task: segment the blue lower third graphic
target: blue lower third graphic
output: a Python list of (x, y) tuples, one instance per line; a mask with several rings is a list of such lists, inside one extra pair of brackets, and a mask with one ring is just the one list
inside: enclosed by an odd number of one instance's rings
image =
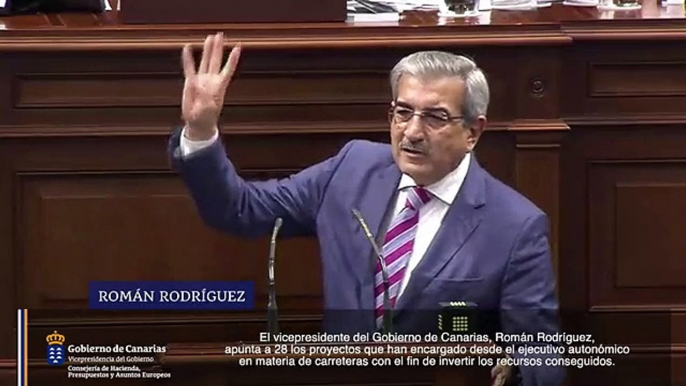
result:
[(89, 283), (89, 309), (143, 310), (245, 310), (254, 308), (254, 282), (213, 281), (209, 282), (197, 281), (151, 281), (147, 282), (119, 281), (101, 281)]
[(53, 331), (55, 333), (47, 335), (46, 339), (47, 343), (47, 350), (46, 357), (48, 365), (57, 366), (63, 364), (65, 360), (64, 349), (65, 336), (57, 333), (57, 331)]

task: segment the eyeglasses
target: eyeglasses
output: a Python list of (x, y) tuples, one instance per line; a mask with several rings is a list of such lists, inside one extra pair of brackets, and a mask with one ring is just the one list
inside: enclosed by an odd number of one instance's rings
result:
[(415, 115), (420, 117), (427, 126), (433, 129), (439, 129), (447, 125), (451, 122), (459, 120), (463, 120), (463, 116), (451, 116), (446, 111), (440, 110), (416, 111), (412, 108), (401, 105), (397, 105), (393, 101), (389, 110), (389, 119), (390, 123), (407, 124)]

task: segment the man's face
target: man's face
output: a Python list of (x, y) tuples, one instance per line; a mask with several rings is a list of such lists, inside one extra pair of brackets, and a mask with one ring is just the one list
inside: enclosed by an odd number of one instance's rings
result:
[[(442, 121), (436, 118), (459, 117), (465, 89), (464, 81), (456, 77), (422, 81), (417, 78), (405, 75), (401, 77), (398, 86), (395, 114), (391, 121), (391, 140), (393, 156), (400, 170), (412, 177), (418, 185), (428, 185), (438, 181), (457, 167), (465, 155), (473, 149), (485, 125), (485, 117), (479, 117), (475, 125), (468, 127), (462, 119), (449, 119)], [(417, 115), (411, 117), (407, 123), (398, 118), (402, 116), (406, 117), (413, 112), (424, 112), (432, 115), (421, 117)]]

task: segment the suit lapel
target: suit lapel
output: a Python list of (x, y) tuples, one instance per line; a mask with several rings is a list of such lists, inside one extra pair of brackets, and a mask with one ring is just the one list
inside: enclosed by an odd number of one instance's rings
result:
[(449, 209), (438, 231), (420, 262), (412, 273), (407, 286), (398, 300), (397, 307), (398, 314), (405, 309), (411, 309), (415, 299), (439, 273), (457, 253), (480, 223), (482, 218), (482, 214), (479, 209), (485, 204), (485, 183), (484, 172), (472, 156), (470, 167), (462, 187), (455, 200)]
[[(377, 244), (381, 248), (379, 241), (382, 223), (388, 210), (395, 202), (395, 195), (401, 174), (395, 163), (391, 162), (388, 166), (384, 167), (370, 177), (370, 182), (363, 195), (359, 199), (357, 208), (360, 212), (376, 240)], [(351, 221), (355, 221), (353, 239), (357, 247), (353, 250), (362, 252), (360, 257), (364, 263), (354, 265), (357, 272), (358, 282), (360, 286), (360, 303), (363, 310), (371, 310), (375, 309), (373, 292), (374, 270), (376, 259), (372, 247), (367, 240), (361, 227), (351, 215)]]

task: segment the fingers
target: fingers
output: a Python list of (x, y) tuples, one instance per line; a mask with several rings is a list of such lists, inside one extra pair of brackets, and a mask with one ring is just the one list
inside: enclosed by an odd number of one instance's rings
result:
[(501, 366), (497, 365), (493, 367), (492, 366), (490, 373), (492, 379), (494, 379), (500, 374), (502, 370)]
[(240, 57), (242, 48), (241, 43), (237, 43), (232, 50), (223, 69), (222, 70), (221, 74), (223, 78), (224, 85), (228, 85), (231, 80), (234, 73), (237, 67)]
[(223, 48), (224, 40), (223, 33), (219, 32), (214, 37), (214, 42), (209, 64), (208, 72), (212, 74), (218, 73), (220, 69), (223, 56)]
[(208, 72), (209, 66), (210, 58), (212, 54), (214, 39), (214, 35), (210, 35), (206, 37), (204, 44), (201, 62), (198, 70), (198, 74), (204, 74)]
[(183, 48), (182, 53), (182, 62), (184, 73), (186, 78), (189, 78), (195, 75), (196, 68), (195, 66), (195, 62), (193, 58), (192, 50), (190, 44), (186, 44)]
[(510, 370), (510, 368), (499, 365), (495, 365), (491, 370), (491, 376), (493, 381), (491, 386), (502, 386), (508, 381)]

